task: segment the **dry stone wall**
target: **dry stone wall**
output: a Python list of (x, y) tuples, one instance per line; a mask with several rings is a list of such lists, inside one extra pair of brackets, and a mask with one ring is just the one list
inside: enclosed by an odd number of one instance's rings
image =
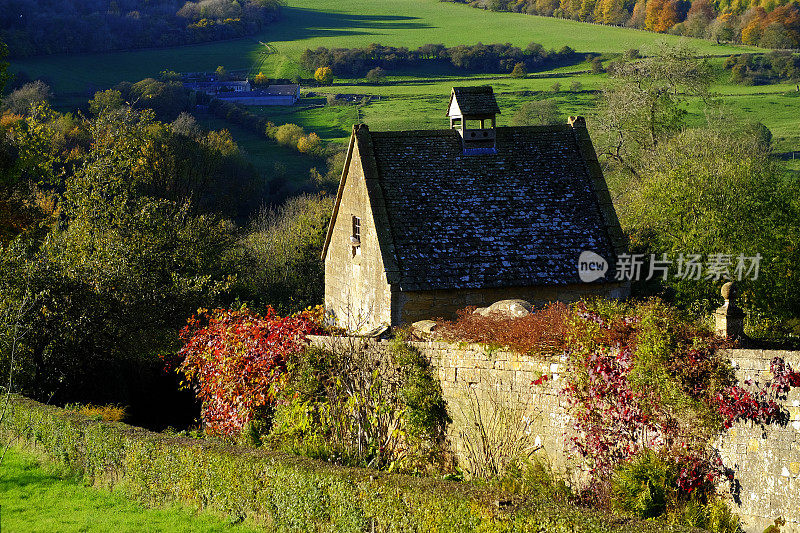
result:
[[(760, 533), (778, 517), (785, 519), (787, 524), (781, 528), (780, 532), (800, 532), (800, 391), (793, 389), (783, 404), (791, 418), (785, 427), (772, 425), (765, 428), (749, 423), (738, 423), (719, 439), (717, 448), (726, 466), (735, 469), (735, 479), (740, 483), (739, 503), (736, 509), (746, 523), (745, 531)], [(774, 357), (781, 357), (796, 369), (800, 369), (800, 352), (761, 350), (731, 350), (728, 354), (736, 370), (740, 382), (750, 379), (759, 381), (763, 384), (771, 379), (770, 363)]]
[[(564, 361), (560, 356), (547, 357), (523, 355), (508, 351), (491, 349), (479, 344), (453, 344), (441, 342), (411, 342), (429, 360), (438, 378), (453, 421), (449, 429), (449, 438), (452, 450), (462, 463), (469, 460), (469, 449), (479, 445), (479, 437), (476, 433), (476, 422), (479, 417), (485, 427), (499, 434), (490, 436), (494, 442), (504, 447), (517, 446), (531, 450), (538, 449), (546, 453), (554, 467), (564, 466), (568, 451), (565, 447), (565, 433), (570, 426), (565, 403), (558, 397)], [(348, 342), (329, 337), (311, 337), (312, 344), (322, 347), (338, 342)], [(388, 347), (388, 341), (367, 341), (375, 348)], [(532, 384), (544, 376), (540, 384)]]
[[(453, 422), (448, 430), (452, 449), (461, 462), (469, 461), (470, 451), (477, 445), (476, 421), (479, 416), (485, 427), (504, 426), (508, 439), (495, 441), (508, 446), (544, 451), (557, 471), (568, 464), (570, 448), (566, 443), (572, 426), (567, 406), (559, 394), (566, 362), (562, 356), (534, 356), (493, 349), (477, 344), (454, 344), (439, 342), (411, 342), (429, 360), (438, 377)], [(749, 423), (738, 423), (716, 441), (716, 446), (726, 466), (733, 468), (739, 485), (738, 502), (732, 506), (743, 519), (745, 533), (760, 533), (778, 517), (787, 521), (781, 532), (800, 532), (800, 392), (795, 388), (784, 405), (790, 414), (789, 425), (762, 428)], [(750, 379), (765, 382), (771, 378), (770, 361), (777, 356), (782, 357), (796, 369), (800, 369), (800, 352), (748, 350), (730, 350), (727, 354), (735, 367), (740, 382)], [(312, 343), (321, 346), (337, 341), (329, 337), (312, 337)], [(378, 349), (389, 344), (385, 341), (367, 341)]]

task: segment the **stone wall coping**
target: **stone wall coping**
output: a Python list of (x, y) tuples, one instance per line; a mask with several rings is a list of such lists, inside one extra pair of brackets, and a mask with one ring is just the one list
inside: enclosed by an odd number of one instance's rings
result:
[[(534, 361), (561, 361), (563, 358), (561, 354), (527, 354), (519, 353), (509, 349), (489, 349), (486, 344), (476, 343), (454, 342), (431, 340), (423, 341), (409, 341), (408, 344), (418, 349), (427, 350), (451, 351), (465, 353), (484, 354), (488, 359)], [(391, 340), (363, 337), (335, 336), (320, 335), (308, 335), (307, 339), (312, 343), (320, 343), (355, 340), (374, 345), (387, 345)]]

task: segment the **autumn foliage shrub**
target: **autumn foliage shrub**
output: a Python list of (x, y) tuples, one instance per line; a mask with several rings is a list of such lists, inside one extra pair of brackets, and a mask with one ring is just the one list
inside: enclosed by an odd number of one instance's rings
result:
[(279, 317), (270, 306), (262, 317), (243, 306), (239, 310), (219, 309), (212, 311), (200, 310), (179, 333), (184, 345), (179, 354), (181, 359), (177, 370), (183, 373), (202, 403), (201, 415), (206, 432), (227, 437), (235, 437), (264, 409), (270, 407), (275, 394), (275, 388), (285, 369), (285, 357), (303, 349), (306, 335), (322, 333), (313, 309), (287, 317)]
[(511, 318), (499, 313), (493, 313), (487, 316), (473, 313), (475, 307), (469, 307), (457, 313), (458, 317), (454, 322), (440, 321), (437, 331), (439, 336), (445, 340), (480, 343), (496, 346), (506, 346), (521, 353), (535, 352), (540, 353), (564, 351), (565, 347), (564, 343), (568, 325), (568, 317), (571, 313), (571, 309), (562, 303), (552, 303), (542, 309), (523, 317)]

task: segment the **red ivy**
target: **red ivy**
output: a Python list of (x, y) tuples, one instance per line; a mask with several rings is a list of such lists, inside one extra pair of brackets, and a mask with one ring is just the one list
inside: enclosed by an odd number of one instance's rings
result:
[[(572, 371), (561, 392), (571, 406), (575, 422), (572, 443), (575, 449), (590, 465), (590, 473), (598, 479), (607, 479), (618, 463), (629, 460), (645, 448), (677, 451), (676, 461), (681, 465), (677, 486), (685, 496), (699, 489), (708, 490), (723, 476), (730, 478), (730, 472), (724, 468), (718, 456), (708, 453), (706, 443), (661, 405), (658, 390), (646, 382), (633, 389), (629, 378), (636, 356), (640, 323), (638, 317), (605, 318), (579, 304), (575, 308), (578, 320), (573, 323), (577, 331), (592, 333), (571, 346)], [(714, 355), (726, 342), (683, 321), (667, 321), (673, 330), (675, 342), (669, 358), (664, 361), (666, 371), (677, 378), (677, 382), (687, 395), (702, 404), (715, 406), (726, 430), (736, 421), (748, 420), (761, 424), (786, 424), (788, 413), (776, 400), (785, 400), (789, 390), (800, 385), (800, 373), (778, 357), (770, 363), (774, 378), (766, 387), (756, 384), (752, 392), (733, 382), (714, 390), (714, 386), (725, 373), (722, 360)]]
[(184, 345), (179, 354), (181, 361), (177, 369), (184, 374), (202, 403), (201, 417), (208, 433), (230, 436), (237, 436), (258, 410), (273, 401), (274, 387), (285, 370), (285, 355), (301, 350), (306, 336), (323, 332), (313, 319), (313, 310), (288, 317), (279, 317), (270, 306), (263, 317), (245, 308), (234, 310), (217, 309), (211, 312), (200, 310), (179, 333)]
[(770, 368), (773, 378), (769, 384), (763, 385), (757, 382), (748, 382), (752, 390), (748, 390), (738, 385), (728, 387), (716, 395), (716, 400), (723, 424), (726, 429), (731, 427), (736, 421), (750, 421), (760, 425), (779, 424), (786, 424), (788, 420), (788, 413), (776, 400), (786, 400), (787, 395), (791, 388), (800, 386), (800, 372), (794, 371), (789, 363), (785, 362), (782, 358), (776, 357), (771, 361)]

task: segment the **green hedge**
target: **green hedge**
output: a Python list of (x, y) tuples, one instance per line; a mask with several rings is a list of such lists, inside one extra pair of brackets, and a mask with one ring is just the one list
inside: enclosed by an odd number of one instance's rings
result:
[(15, 396), (2, 426), (5, 438), (13, 436), (37, 447), (52, 457), (80, 471), (94, 484), (119, 487), (132, 497), (151, 505), (178, 502), (228, 515), (233, 520), (250, 519), (268, 530), (289, 531), (463, 532), (552, 531), (669, 531), (660, 523), (616, 522), (594, 513), (574, 507), (549, 503), (497, 506), (498, 493), (487, 487), (429, 478), (420, 478), (338, 466), (269, 450), (225, 445), (217, 442), (165, 435), (118, 423), (95, 421), (76, 413)]

